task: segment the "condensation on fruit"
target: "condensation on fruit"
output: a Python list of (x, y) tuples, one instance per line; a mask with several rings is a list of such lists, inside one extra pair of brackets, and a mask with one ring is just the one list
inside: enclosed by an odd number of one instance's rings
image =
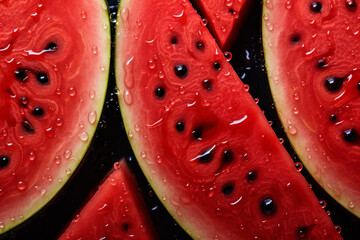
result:
[(82, 131), (82, 132), (78, 134), (79, 139), (84, 142), (88, 141), (89, 137), (88, 133), (86, 131)]
[(91, 125), (92, 125), (96, 122), (97, 118), (97, 116), (96, 111), (93, 111), (89, 113), (88, 116), (88, 120)]
[(95, 46), (93, 46), (91, 50), (91, 51), (95, 56), (98, 52), (98, 48)]
[(128, 105), (131, 105), (133, 103), (133, 99), (131, 94), (129, 90), (125, 89), (127, 90), (124, 90), (123, 95), (124, 102)]
[(72, 151), (70, 150), (66, 150), (63, 155), (66, 160), (70, 159), (71, 155), (72, 155)]
[(27, 183), (21, 180), (20, 182), (19, 180), (17, 186), (18, 190), (23, 191), (27, 189)]
[(87, 17), (87, 13), (84, 11), (83, 10), (80, 14), (80, 15), (82, 19), (86, 19)]

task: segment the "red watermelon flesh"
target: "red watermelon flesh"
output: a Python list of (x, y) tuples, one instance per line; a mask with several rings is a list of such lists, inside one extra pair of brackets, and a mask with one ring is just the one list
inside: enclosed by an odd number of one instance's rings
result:
[(128, 136), (139, 163), (153, 188), (167, 209), (184, 229), (195, 239), (341, 239), (327, 215), (272, 130), (262, 112), (253, 100), (210, 34), (199, 16), (188, 1), (180, 0), (167, 1), (163, 0), (125, 0), (120, 4), (116, 40), (116, 75), (121, 109)]
[(236, 38), (238, 34), (241, 27), (243, 21), (246, 16), (252, 2), (251, 0), (195, 0), (194, 3), (199, 9), (201, 13), (206, 20), (211, 33), (212, 33), (218, 44), (223, 51), (230, 49)]
[(149, 215), (148, 210), (137, 187), (136, 181), (124, 159), (114, 164), (114, 169), (100, 186), (94, 196), (89, 200), (81, 211), (70, 224), (65, 231), (58, 240), (87, 239), (123, 239), (153, 240), (158, 238), (157, 237)]
[(46, 204), (66, 182), (75, 170), (87, 150), (101, 114), (107, 84), (109, 64), (110, 43), (109, 24), (105, 1), (48, 1), (0, 1), (0, 21), (1, 25), (0, 42), (0, 133), (0, 234), (28, 218)]
[(308, 170), (324, 189), (335, 199), (351, 212), (360, 217), (360, 112), (360, 68), (360, 40), (358, 35), (360, 27), (360, 10), (355, 1), (293, 1), (277, 0), (267, 2), (264, 6), (263, 25), (263, 33), (265, 53), (271, 88), (278, 112), (292, 145)]

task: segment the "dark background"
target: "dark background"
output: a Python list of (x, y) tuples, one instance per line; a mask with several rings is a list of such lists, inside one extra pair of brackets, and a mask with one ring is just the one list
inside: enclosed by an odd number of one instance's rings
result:
[[(48, 205), (29, 220), (12, 230), (1, 236), (0, 239), (56, 239), (80, 208), (96, 190), (97, 186), (112, 167), (114, 162), (120, 160), (123, 156), (128, 161), (136, 176), (159, 235), (163, 240), (191, 239), (176, 223), (162, 206), (141, 172), (135, 160), (123, 126), (116, 93), (114, 70), (112, 64), (110, 73), (108, 90), (104, 109), (96, 135), (83, 163), (65, 187)], [(284, 145), (296, 163), (298, 160), (288, 141), (281, 125), (277, 118), (275, 109), (270, 95), (265, 68), (261, 42), (261, 2), (256, 0), (247, 18), (232, 51), (233, 57), (231, 63), (244, 83), (249, 85), (252, 96), (259, 99), (259, 105), (268, 119), (273, 122), (272, 126), (278, 136), (284, 139)], [(334, 224), (341, 227), (344, 239), (360, 239), (360, 220), (344, 209), (328, 196), (303, 168), (302, 173), (311, 185), (319, 200), (325, 200), (327, 204), (325, 209), (330, 212)], [(113, 32), (118, 8), (118, 0), (107, 0)]]

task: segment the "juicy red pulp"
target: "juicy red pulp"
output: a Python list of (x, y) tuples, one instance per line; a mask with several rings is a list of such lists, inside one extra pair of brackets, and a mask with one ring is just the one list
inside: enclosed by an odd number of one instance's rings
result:
[[(306, 229), (307, 236), (321, 238), (324, 232), (335, 239), (338, 237), (326, 214), (321, 208), (271, 130), (267, 121), (217, 46), (201, 20), (187, 1), (144, 1), (137, 3), (144, 7), (137, 9), (130, 1), (123, 4), (120, 13), (121, 21), (118, 29), (117, 66), (119, 97), (129, 137), (139, 161), (148, 178), (169, 210), (185, 229), (198, 238), (229, 238), (236, 236), (244, 238), (275, 238), (280, 237), (297, 238), (300, 229)], [(288, 215), (291, 223), (285, 225), (283, 215)]]

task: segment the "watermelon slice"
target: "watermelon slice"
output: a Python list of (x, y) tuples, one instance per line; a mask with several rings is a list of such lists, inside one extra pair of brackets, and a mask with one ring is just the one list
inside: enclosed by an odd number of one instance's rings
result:
[(126, 160), (122, 160), (114, 164), (114, 169), (100, 186), (95, 194), (84, 207), (71, 223), (65, 231), (58, 240), (84, 239), (133, 239), (150, 240), (157, 239), (157, 237), (149, 215), (148, 211), (139, 191), (138, 192), (136, 181), (125, 161)]
[(0, 42), (0, 119), (0, 234), (30, 217), (51, 199), (61, 188), (73, 173), (86, 152), (96, 128), (102, 109), (108, 77), (110, 46), (110, 38), (106, 4), (101, 1), (70, 0), (56, 1), (41, 1), (29, 0), (25, 1), (0, 1), (0, 21), (1, 25)]
[(206, 20), (211, 33), (212, 33), (218, 44), (222, 50), (229, 50), (234, 42), (239, 31), (242, 23), (248, 12), (252, 1), (250, 0), (196, 0), (192, 2), (199, 9), (201, 14)]
[(360, 54), (358, 33), (360, 26), (359, 18), (360, 13), (355, 1), (298, 1), (276, 0), (264, 5), (263, 26), (263, 35), (266, 60), (271, 88), (278, 112), (292, 145), (306, 167), (319, 184), (335, 199), (351, 212), (360, 217), (360, 135), (360, 107), (359, 103), (360, 95)]
[(262, 113), (218, 47), (199, 16), (188, 1), (180, 0), (167, 1), (163, 0), (125, 0), (120, 4), (116, 40), (116, 73), (121, 109), (129, 139), (141, 167), (155, 191), (167, 209), (185, 230), (195, 239), (296, 239), (305, 237), (309, 239), (341, 239), (328, 216), (282, 146)]

